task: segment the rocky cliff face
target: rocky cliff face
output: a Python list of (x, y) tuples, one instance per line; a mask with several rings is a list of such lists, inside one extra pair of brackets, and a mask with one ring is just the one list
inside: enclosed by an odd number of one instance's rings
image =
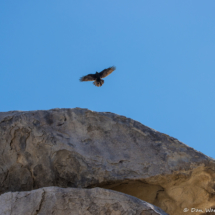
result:
[[(73, 109), (55, 109), (47, 111), (15, 112), (0, 113), (0, 194), (12, 191), (29, 191), (44, 187), (55, 186), (66, 188), (70, 187), (77, 188), (90, 188), (97, 187), (110, 189), (131, 195), (155, 205), (161, 208), (168, 213), (176, 215), (184, 214), (184, 207), (190, 210), (185, 214), (193, 214), (190, 208), (202, 209), (215, 207), (215, 161), (187, 146), (177, 140), (165, 134), (160, 133), (143, 125), (136, 121), (111, 113), (100, 113), (78, 108)], [(202, 214), (201, 211), (194, 214)]]

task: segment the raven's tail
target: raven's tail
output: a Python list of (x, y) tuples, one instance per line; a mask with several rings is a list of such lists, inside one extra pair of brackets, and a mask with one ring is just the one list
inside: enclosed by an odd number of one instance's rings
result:
[(93, 83), (95, 86), (100, 87), (104, 84), (104, 80), (100, 79), (101, 80), (95, 80)]

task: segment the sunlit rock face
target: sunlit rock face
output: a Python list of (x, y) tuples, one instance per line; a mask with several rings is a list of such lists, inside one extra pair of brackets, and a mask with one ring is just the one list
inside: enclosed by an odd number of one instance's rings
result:
[(114, 190), (131, 195), (155, 205), (172, 215), (184, 214), (183, 210), (187, 208), (186, 214), (193, 214), (191, 208), (200, 209), (194, 214), (203, 214), (206, 208), (213, 208), (215, 204), (215, 161), (187, 146), (174, 138), (151, 129), (134, 120), (111, 113), (95, 112), (84, 109), (77, 108), (73, 109), (55, 109), (47, 111), (32, 111), (26, 112), (16, 111), (0, 113), (0, 194), (11, 191), (27, 191), (50, 186), (81, 188), (88, 188), (99, 187)]
[(41, 188), (33, 191), (11, 192), (0, 195), (0, 214), (11, 215), (30, 215), (34, 214), (47, 215), (113, 215), (127, 214), (132, 215), (168, 215), (163, 211), (157, 207), (148, 203), (126, 194), (100, 188), (85, 189), (83, 188), (69, 188), (50, 187), (46, 188)]

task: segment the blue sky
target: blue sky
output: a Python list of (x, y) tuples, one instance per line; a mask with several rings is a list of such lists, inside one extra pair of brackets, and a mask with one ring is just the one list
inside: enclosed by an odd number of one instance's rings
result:
[[(148, 1), (140, 0), (65, 0), (61, 1), (51, 0), (23, 1), (8, 0), (0, 2), (0, 111), (21, 110), (25, 111), (58, 108), (72, 108), (79, 107), (97, 111), (104, 111), (111, 112), (131, 118), (140, 122), (145, 125), (174, 137), (188, 145), (214, 158), (215, 144), (214, 139), (215, 125), (215, 11), (215, 0), (188, 0), (184, 1), (178, 0)], [(98, 71), (113, 65), (117, 67), (116, 71), (106, 78), (104, 85), (100, 88), (96, 87), (90, 82), (82, 83), (78, 81), (81, 76)]]

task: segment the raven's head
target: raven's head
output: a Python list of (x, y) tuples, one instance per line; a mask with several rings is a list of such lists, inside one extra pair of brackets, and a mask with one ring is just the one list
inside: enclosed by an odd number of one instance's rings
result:
[(100, 78), (100, 75), (97, 71), (95, 75), (97, 77), (95, 78)]

